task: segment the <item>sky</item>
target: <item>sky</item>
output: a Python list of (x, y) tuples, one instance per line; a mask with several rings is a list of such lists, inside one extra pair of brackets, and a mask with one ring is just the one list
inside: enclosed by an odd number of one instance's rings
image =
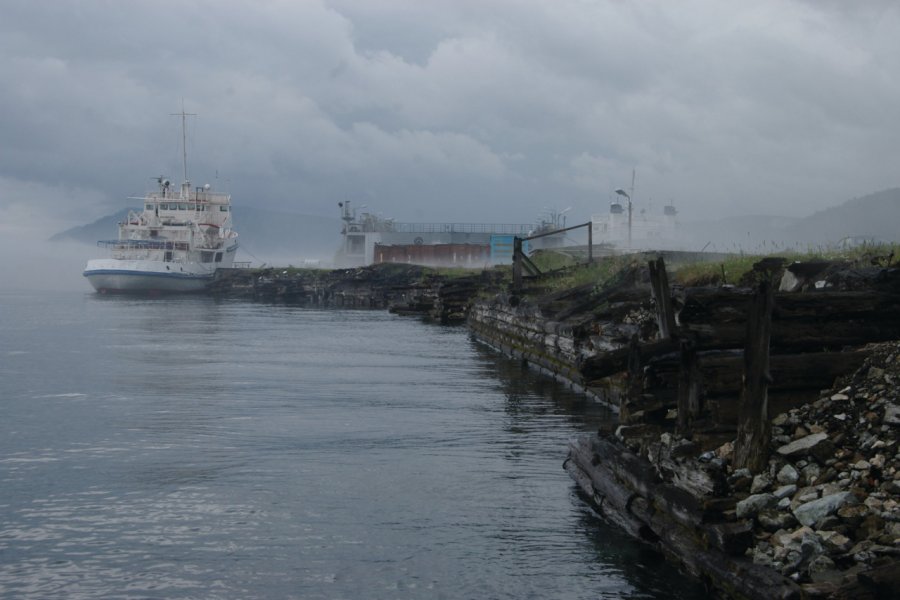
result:
[(568, 209), (569, 225), (606, 211), (615, 188), (634, 189), (634, 207), (654, 211), (674, 202), (683, 221), (749, 214), (804, 216), (857, 196), (900, 185), (900, 4), (892, 1), (784, 0), (726, 1), (496, 0), (77, 0), (2, 0), (0, 12), (0, 237), (37, 239), (135, 204), (127, 199), (151, 189), (157, 175), (182, 180), (181, 110), (197, 115), (187, 117), (188, 179), (232, 193), (234, 204), (336, 217), (340, 200), (398, 221), (532, 223), (548, 211)]

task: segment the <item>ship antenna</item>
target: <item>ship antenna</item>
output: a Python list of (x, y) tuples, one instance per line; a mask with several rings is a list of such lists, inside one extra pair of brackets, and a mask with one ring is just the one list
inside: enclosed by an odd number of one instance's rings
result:
[(183, 181), (185, 182), (189, 181), (187, 173), (186, 134), (186, 116), (198, 116), (194, 113), (186, 113), (184, 109), (184, 100), (182, 97), (182, 111), (179, 113), (172, 113), (171, 116), (181, 116), (182, 120), (183, 148), (183, 173), (184, 177)]

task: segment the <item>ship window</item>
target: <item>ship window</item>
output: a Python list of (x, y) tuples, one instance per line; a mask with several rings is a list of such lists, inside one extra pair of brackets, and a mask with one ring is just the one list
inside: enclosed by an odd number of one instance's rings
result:
[(168, 210), (168, 204), (166, 203), (161, 203), (160, 205), (160, 209), (164, 210)]
[(215, 254), (215, 262), (218, 263), (222, 261), (223, 253), (219, 252)]
[(211, 252), (205, 252), (201, 253), (201, 262), (205, 263), (209, 263), (213, 261), (213, 253)]
[(187, 204), (181, 204), (178, 206), (179, 210), (187, 210)]
[(145, 206), (145, 210), (148, 211), (153, 211), (154, 207), (154, 205), (152, 204), (146, 204)]
[(173, 253), (170, 251), (166, 251), (164, 260), (167, 262), (171, 262), (173, 258)]
[(220, 209), (218, 209), (222, 212), (228, 212), (228, 206), (220, 206)]
[(192, 204), (189, 204), (188, 206), (188, 210), (191, 211), (195, 211), (196, 209), (196, 205)]

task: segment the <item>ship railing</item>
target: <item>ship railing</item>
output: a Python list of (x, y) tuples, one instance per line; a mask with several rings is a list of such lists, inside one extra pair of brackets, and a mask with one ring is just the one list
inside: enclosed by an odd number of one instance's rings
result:
[(121, 251), (132, 250), (165, 250), (188, 251), (190, 248), (188, 242), (182, 242), (166, 240), (102, 240), (97, 242), (98, 247)]
[(166, 200), (202, 202), (218, 204), (230, 204), (230, 195), (226, 193), (200, 190), (193, 190), (188, 193), (187, 197), (182, 197), (180, 189), (169, 189), (165, 191), (153, 191), (147, 192), (143, 198), (133, 198), (138, 199), (157, 201)]

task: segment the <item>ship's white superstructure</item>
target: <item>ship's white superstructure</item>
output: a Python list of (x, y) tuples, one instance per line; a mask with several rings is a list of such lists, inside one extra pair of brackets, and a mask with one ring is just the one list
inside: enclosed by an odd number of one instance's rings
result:
[(593, 243), (605, 243), (627, 250), (658, 249), (665, 247), (676, 247), (678, 240), (677, 209), (670, 204), (663, 207), (662, 214), (656, 214), (641, 210), (629, 216), (628, 212), (629, 208), (618, 202), (612, 202), (607, 213), (595, 214), (591, 216)]

